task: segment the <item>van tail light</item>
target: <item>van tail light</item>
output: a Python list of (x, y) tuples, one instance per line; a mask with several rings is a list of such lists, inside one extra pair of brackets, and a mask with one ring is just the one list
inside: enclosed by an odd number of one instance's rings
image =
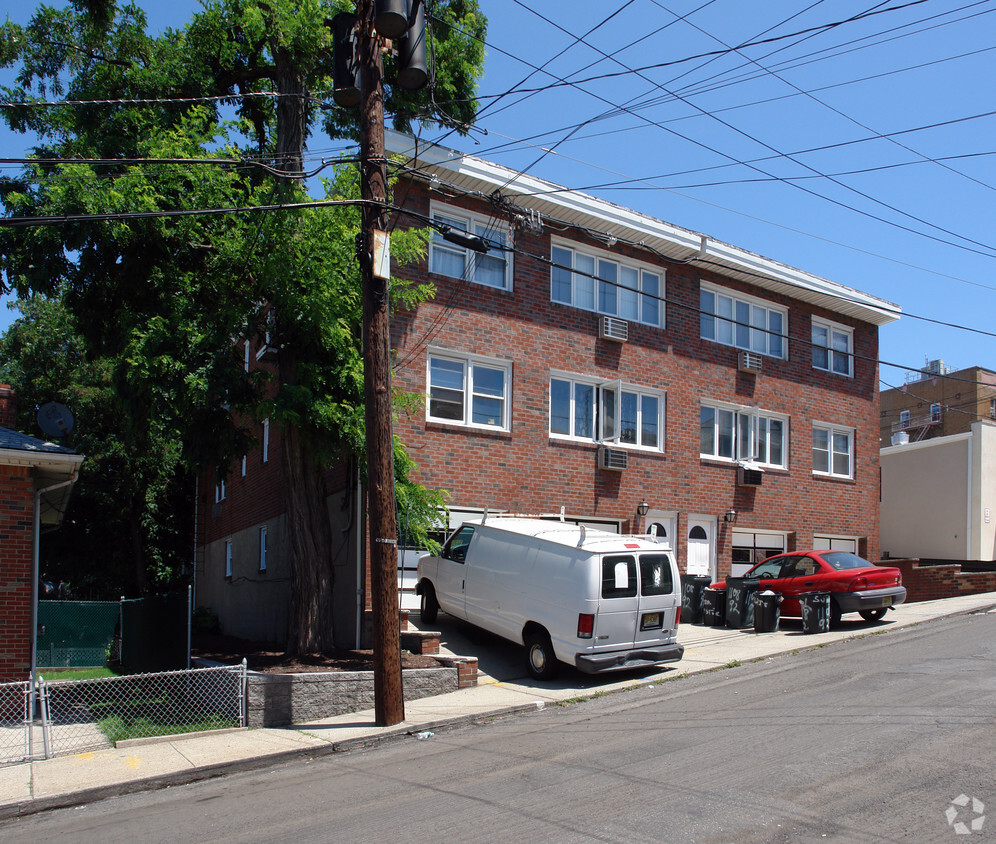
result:
[(676, 607), (675, 620), (675, 627), (677, 627), (680, 622), (681, 606), (680, 604)]
[(578, 618), (577, 637), (584, 639), (589, 639), (593, 637), (594, 619), (594, 614), (589, 614), (581, 613)]

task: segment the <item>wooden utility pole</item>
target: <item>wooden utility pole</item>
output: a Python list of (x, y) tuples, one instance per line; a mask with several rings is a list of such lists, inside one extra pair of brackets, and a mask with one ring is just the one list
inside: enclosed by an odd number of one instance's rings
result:
[(358, 250), (363, 282), (364, 362), (366, 436), (368, 476), (369, 543), (373, 620), (374, 678), (376, 725), (391, 726), (404, 720), (397, 582), (397, 533), (395, 509), (390, 368), (389, 294), (388, 281), (373, 270), (374, 231), (386, 231), (384, 205), (388, 196), (385, 159), (381, 40), (373, 29), (373, 0), (358, 0), (356, 14), (356, 43), (360, 74), (360, 151), (363, 206), (361, 240)]

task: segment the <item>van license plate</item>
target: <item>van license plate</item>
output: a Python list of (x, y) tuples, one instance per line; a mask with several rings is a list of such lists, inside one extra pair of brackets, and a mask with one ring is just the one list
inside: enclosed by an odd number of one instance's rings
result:
[(657, 629), (662, 626), (661, 613), (651, 613), (643, 615), (641, 626), (641, 630)]

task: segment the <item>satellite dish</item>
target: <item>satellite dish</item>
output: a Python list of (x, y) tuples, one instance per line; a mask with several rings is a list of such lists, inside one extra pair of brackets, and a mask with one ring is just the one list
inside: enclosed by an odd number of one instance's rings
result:
[(37, 420), (39, 427), (46, 436), (55, 439), (62, 438), (72, 431), (74, 424), (73, 415), (65, 405), (57, 402), (48, 402), (39, 409), (37, 416)]

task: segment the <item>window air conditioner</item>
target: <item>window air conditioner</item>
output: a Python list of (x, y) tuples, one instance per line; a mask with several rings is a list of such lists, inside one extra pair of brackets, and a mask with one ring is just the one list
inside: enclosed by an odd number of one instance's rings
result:
[(619, 342), (626, 342), (628, 338), (628, 321), (609, 316), (600, 316), (598, 334), (599, 338)]
[(621, 449), (615, 449), (604, 446), (600, 446), (599, 451), (598, 462), (599, 468), (608, 470), (621, 471), (627, 468), (628, 464), (628, 455), (626, 451)]
[(741, 465), (738, 468), (738, 485), (747, 486), (760, 487), (762, 483), (763, 474), (762, 470)]
[(758, 354), (746, 351), (740, 351), (738, 361), (738, 371), (759, 374), (762, 368), (762, 357)]

